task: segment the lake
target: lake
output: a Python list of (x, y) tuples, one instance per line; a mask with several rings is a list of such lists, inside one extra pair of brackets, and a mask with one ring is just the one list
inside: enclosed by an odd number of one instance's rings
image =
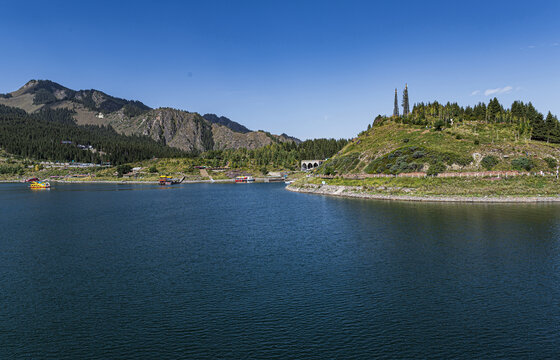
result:
[(49, 191), (31, 191), (23, 184), (0, 184), (0, 359), (32, 358), (75, 359), (137, 359), (198, 359), (469, 358), (556, 358), (560, 351), (560, 204), (454, 204), (393, 202), (336, 198), (287, 192), (282, 184), (187, 184), (178, 186), (95, 184), (57, 184)]

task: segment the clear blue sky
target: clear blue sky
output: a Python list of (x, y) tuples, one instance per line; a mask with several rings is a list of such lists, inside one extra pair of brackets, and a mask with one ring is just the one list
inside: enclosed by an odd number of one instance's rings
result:
[(372, 1), (92, 1), (0, 1), (0, 92), (14, 91), (30, 79), (49, 79), (75, 89), (95, 88), (115, 96), (140, 100), (152, 107), (167, 106), (203, 113), (210, 112), (226, 116), (253, 129), (263, 129), (276, 133), (285, 132), (303, 139), (319, 137), (353, 137), (379, 114), (392, 114), (394, 87), (399, 87), (399, 97), (406, 81), (409, 86), (411, 103), (423, 101), (456, 101), (463, 105), (487, 102), (490, 94), (509, 106), (513, 100), (532, 101), (539, 111), (560, 114), (560, 1), (384, 1), (377, 5)]

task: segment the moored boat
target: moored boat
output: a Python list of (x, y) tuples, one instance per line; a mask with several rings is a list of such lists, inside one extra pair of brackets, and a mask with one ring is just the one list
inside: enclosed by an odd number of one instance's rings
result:
[(177, 180), (165, 175), (161, 175), (159, 179), (159, 185), (171, 185), (178, 184), (182, 183), (185, 178), (184, 176), (182, 179)]
[(159, 185), (172, 185), (172, 179), (170, 177), (163, 175), (159, 177)]
[(50, 189), (50, 187), (51, 187), (49, 182), (37, 181), (32, 181), (30, 184), (30, 189)]
[(236, 183), (250, 183), (255, 182), (255, 179), (251, 176), (237, 176), (235, 180)]

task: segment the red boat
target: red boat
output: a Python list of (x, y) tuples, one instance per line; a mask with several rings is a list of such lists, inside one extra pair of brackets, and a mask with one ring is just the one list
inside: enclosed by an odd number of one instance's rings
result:
[(255, 179), (251, 176), (237, 176), (235, 180), (236, 183), (251, 183), (255, 181)]

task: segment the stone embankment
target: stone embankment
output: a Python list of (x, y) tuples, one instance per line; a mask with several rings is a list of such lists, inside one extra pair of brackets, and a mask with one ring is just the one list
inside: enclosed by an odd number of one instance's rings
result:
[(324, 195), (352, 198), (386, 200), (411, 201), (446, 202), (459, 202), (482, 203), (535, 203), (560, 202), (560, 197), (516, 197), (514, 196), (492, 197), (484, 196), (486, 197), (448, 196), (426, 196), (398, 195), (384, 194), (367, 192), (363, 187), (359, 186), (328, 185), (306, 184), (302, 185), (298, 184), (294, 184), (286, 187), (287, 190), (295, 192)]

